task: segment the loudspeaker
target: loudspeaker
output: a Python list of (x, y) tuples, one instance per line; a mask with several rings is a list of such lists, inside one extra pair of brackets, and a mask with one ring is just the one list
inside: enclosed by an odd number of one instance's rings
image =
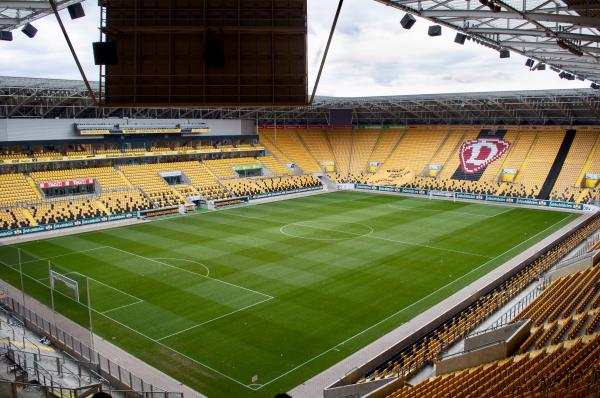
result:
[(412, 15), (407, 13), (401, 20), (400, 22), (401, 26), (405, 29), (411, 29), (414, 24), (415, 24), (416, 20)]
[(77, 3), (69, 6), (67, 8), (70, 15), (71, 19), (77, 19), (85, 16), (85, 13), (81, 3)]
[(533, 67), (534, 63), (534, 60), (532, 59), (527, 59), (526, 63), (525, 64), (526, 66), (530, 68)]
[(464, 45), (465, 41), (467, 37), (467, 36), (461, 33), (457, 33), (455, 38), (454, 42), (461, 45)]
[(535, 69), (538, 70), (542, 71), (546, 70), (546, 65), (540, 62), (540, 64), (539, 62)]
[(27, 36), (30, 38), (33, 38), (36, 34), (38, 30), (32, 25), (28, 23), (20, 30)]
[(348, 126), (352, 124), (353, 113), (353, 109), (349, 108), (339, 108), (337, 109), (333, 108), (329, 108), (329, 124), (332, 126)]
[(13, 36), (11, 31), (0, 31), (0, 40), (5, 41), (11, 41), (13, 40)]
[(432, 37), (437, 36), (441, 36), (442, 32), (442, 27), (439, 25), (433, 25), (428, 27), (428, 35)]
[(113, 65), (118, 63), (117, 47), (115, 42), (93, 42), (93, 50), (95, 65)]
[(507, 49), (501, 49), (499, 53), (499, 57), (502, 58), (510, 58), (510, 51)]
[(222, 39), (218, 38), (209, 38), (206, 43), (204, 55), (205, 66), (208, 68), (225, 68), (225, 60), (224, 43)]

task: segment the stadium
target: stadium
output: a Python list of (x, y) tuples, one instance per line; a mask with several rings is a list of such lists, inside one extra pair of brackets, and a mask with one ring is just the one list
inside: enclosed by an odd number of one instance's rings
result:
[[(502, 1), (380, 0), (408, 32), (415, 23), (428, 25), (429, 38), (451, 33), (457, 46), (469, 41), (504, 58), (521, 57), (533, 74), (550, 69), (571, 88), (364, 96), (316, 95), (343, 3), (339, 1), (311, 96), (308, 86), (306, 0), (203, 1), (101, 1), (84, 9), (100, 8), (102, 39), (93, 46), (100, 79), (88, 79), (67, 33), (71, 20), (85, 15), (80, 0), (0, 1), (0, 44), (8, 49), (15, 35), (37, 36), (34, 25), (56, 17), (82, 79), (0, 76), (0, 398), (131, 398), (246, 397), (250, 398), (559, 397), (600, 397), (600, 26), (600, 5), (592, 0)], [(205, 47), (201, 52), (192, 45), (201, 37)]]

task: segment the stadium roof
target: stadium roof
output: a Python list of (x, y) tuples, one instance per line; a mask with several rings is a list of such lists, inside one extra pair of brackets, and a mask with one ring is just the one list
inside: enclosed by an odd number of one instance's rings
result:
[[(14, 0), (4, 1), (0, 0), (0, 30), (7, 31), (14, 30), (21, 26), (53, 13), (48, 0)], [(73, 4), (82, 2), (84, 0), (55, 0), (57, 6), (59, 10)]]
[[(119, 117), (142, 118), (246, 119), (254, 120), (259, 124), (274, 125), (328, 125), (329, 108), (353, 108), (353, 123), (370, 125), (411, 124), (521, 124), (600, 125), (600, 94), (598, 90), (584, 89), (550, 90), (440, 94), (345, 98), (327, 97), (317, 97), (313, 105), (304, 107), (217, 108), (204, 109), (95, 108), (82, 81), (32, 78), (0, 77), (0, 118), (100, 118)], [(97, 82), (91, 85), (97, 87)]]
[(600, 83), (600, 2), (596, 0), (471, 0), (375, 0), (381, 3), (422, 17), (434, 22), (460, 31), (476, 42), (498, 50), (507, 49), (569, 73), (582, 80), (586, 79)]

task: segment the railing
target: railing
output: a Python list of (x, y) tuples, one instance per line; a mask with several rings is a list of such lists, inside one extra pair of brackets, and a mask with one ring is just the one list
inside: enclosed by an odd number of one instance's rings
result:
[(117, 384), (129, 388), (139, 396), (144, 396), (160, 398), (183, 398), (183, 393), (166, 391), (145, 381), (130, 371), (120, 366), (71, 335), (60, 329), (55, 325), (31, 310), (22, 306), (19, 302), (10, 297), (6, 297), (3, 304), (8, 311), (23, 318), (27, 327), (35, 332), (48, 337), (55, 346), (73, 356), (90, 371), (95, 371), (112, 384)]
[[(501, 327), (510, 323), (545, 290), (551, 282), (546, 278), (540, 278), (539, 282), (536, 287), (525, 296), (512, 306), (497, 319), (491, 326), (488, 331), (492, 328), (496, 328)], [(473, 336), (477, 334), (472, 334)]]

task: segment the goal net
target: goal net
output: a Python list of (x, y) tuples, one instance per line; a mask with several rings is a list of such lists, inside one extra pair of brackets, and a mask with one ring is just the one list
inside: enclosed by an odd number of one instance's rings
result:
[(79, 284), (77, 281), (51, 269), (50, 274), (50, 285), (51, 289), (61, 293), (76, 300), (76, 301), (80, 303)]

